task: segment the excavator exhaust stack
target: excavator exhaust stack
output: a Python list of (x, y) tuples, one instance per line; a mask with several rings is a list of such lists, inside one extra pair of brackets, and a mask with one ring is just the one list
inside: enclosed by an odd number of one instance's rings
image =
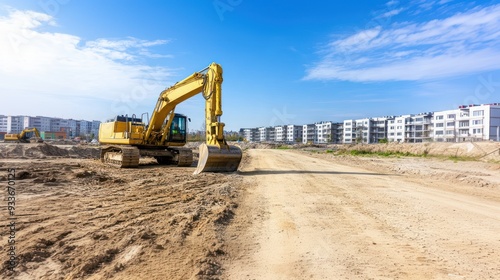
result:
[(199, 146), (199, 158), (197, 167), (193, 174), (198, 174), (202, 172), (233, 172), (237, 170), (242, 158), (242, 152), (240, 148), (236, 146), (229, 145), (221, 148), (215, 145), (208, 145), (204, 143)]

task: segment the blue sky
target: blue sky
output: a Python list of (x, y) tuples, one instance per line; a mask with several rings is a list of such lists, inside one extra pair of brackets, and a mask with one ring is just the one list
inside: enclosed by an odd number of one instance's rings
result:
[[(462, 104), (500, 102), (500, 4), (496, 1), (415, 0), (411, 1), (308, 1), (217, 0), (195, 1), (42, 0), (36, 1), (0, 0), (0, 114), (43, 116), (104, 120), (118, 114), (151, 112), (161, 90), (214, 62), (221, 64), (224, 70), (223, 98), (223, 119), (228, 129), (286, 124), (300, 124), (453, 109)], [(192, 118), (191, 129), (200, 129), (203, 120), (204, 104), (200, 95), (177, 107), (177, 111), (188, 115)]]

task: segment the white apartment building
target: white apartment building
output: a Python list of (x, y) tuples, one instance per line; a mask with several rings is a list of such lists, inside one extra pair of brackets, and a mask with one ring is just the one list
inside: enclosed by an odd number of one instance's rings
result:
[(259, 127), (258, 129), (259, 133), (259, 137), (258, 141), (261, 142), (267, 141), (268, 137), (268, 136), (267, 132), (266, 127)]
[(23, 119), (23, 128), (34, 127), (41, 131), (50, 131), (51, 118), (39, 116), (32, 117), (30, 116), (24, 116)]
[(287, 132), (286, 141), (290, 143), (295, 142), (301, 141), (302, 139), (302, 131), (303, 127), (302, 126), (294, 125), (287, 125)]
[(274, 142), (276, 141), (275, 132), (275, 131), (274, 127), (269, 127), (268, 130), (268, 140), (266, 141)]
[[(281, 126), (274, 128), (258, 128), (258, 141), (283, 141), (294, 142), (298, 139), (302, 139), (302, 143), (376, 143), (385, 138), (390, 142), (404, 142), (415, 143), (433, 141), (461, 142), (466, 141), (481, 141), (485, 140), (500, 141), (500, 103), (492, 103), (493, 104), (471, 105), (461, 106), (457, 109), (435, 112), (428, 112), (417, 114), (384, 117), (344, 120), (343, 123), (321, 122), (299, 126), (295, 125)], [(0, 128), (4, 126), (0, 120)]]
[(340, 124), (329, 121), (323, 121), (325, 122), (320, 122), (315, 124), (316, 135), (315, 138), (315, 143), (339, 143), (338, 140), (337, 129), (339, 125)]
[(356, 133), (355, 135), (356, 121), (354, 120), (344, 120), (343, 123), (343, 143), (349, 144), (351, 143), (355, 143)]
[(94, 138), (97, 138), (99, 130), (100, 123), (102, 122), (98, 121), (94, 121), (96, 120), (92, 121), (92, 125), (91, 134), (92, 136), (93, 134)]
[(6, 134), (7, 130), (7, 116), (1, 115), (0, 116), (0, 132), (5, 132)]
[(475, 141), (485, 140), (500, 141), (500, 103), (492, 103), (494, 104), (470, 105), (461, 106), (457, 109), (437, 112), (434, 112), (432, 140), (440, 142), (452, 142)]
[(7, 133), (19, 133), (25, 128), (24, 125), (24, 116), (7, 116)]
[(343, 139), (344, 141), (343, 123), (338, 123), (334, 124), (337, 125), (333, 128), (333, 132), (332, 139), (333, 143), (344, 143)]
[(388, 134), (387, 127), (388, 117), (377, 117), (379, 118), (374, 118), (370, 119), (370, 130), (369, 128), (367, 139), (368, 139), (368, 143), (377, 143), (381, 140), (383, 139), (387, 139), (387, 132)]
[(87, 135), (92, 133), (92, 122), (83, 120), (79, 122), (79, 128), (80, 134)]
[(302, 132), (302, 143), (304, 144), (311, 143), (315, 143), (316, 139), (316, 125), (314, 124), (305, 124), (307, 125), (303, 125)]
[(363, 118), (365, 119), (361, 119), (355, 120), (355, 127), (354, 131), (355, 137), (353, 140), (357, 143), (369, 143), (370, 135), (369, 135), (371, 127), (371, 120), (368, 118)]
[(241, 136), (247, 141), (253, 142), (258, 141), (260, 141), (260, 133), (259, 129), (255, 128), (243, 128), (245, 129), (240, 129), (240, 136)]
[(19, 133), (26, 128), (36, 128), (40, 131), (49, 132), (57, 132), (62, 130), (67, 132), (67, 137), (76, 137), (82, 135), (97, 136), (100, 123), (100, 121), (91, 121), (55, 118), (40, 116), (10, 116), (0, 115), (0, 132), (13, 133)]
[(388, 117), (381, 117), (377, 118), (366, 118), (354, 120), (346, 120), (342, 123), (337, 126), (337, 135), (343, 135), (343, 139), (337, 139), (340, 140), (336, 143), (378, 143), (379, 140), (387, 138), (387, 127)]
[(433, 121), (433, 113), (429, 112), (419, 114), (415, 115), (411, 115), (405, 119), (405, 142), (414, 143), (427, 142), (431, 139), (431, 135), (433, 127), (432, 125)]
[(259, 129), (258, 127), (259, 135), (259, 140), (257, 141), (264, 142), (271, 141), (275, 141), (275, 131), (274, 127), (260, 127)]
[(388, 137), (387, 138), (389, 142), (405, 142), (405, 126), (406, 120), (412, 116), (413, 115), (405, 115), (401, 116), (388, 119), (388, 125), (387, 123), (388, 129), (387, 128), (388, 133)]
[(275, 126), (275, 132), (274, 130), (275, 137), (274, 135), (276, 143), (277, 142), (285, 142), (287, 137), (287, 127), (286, 125), (282, 125), (280, 126)]
[[(459, 133), (457, 122), (459, 118), (461, 119), (466, 116), (457, 109), (455, 110), (449, 110), (445, 111), (435, 112), (432, 119), (432, 125), (431, 138), (433, 141), (444, 142), (457, 142), (457, 138)], [(468, 130), (464, 133), (468, 134)]]

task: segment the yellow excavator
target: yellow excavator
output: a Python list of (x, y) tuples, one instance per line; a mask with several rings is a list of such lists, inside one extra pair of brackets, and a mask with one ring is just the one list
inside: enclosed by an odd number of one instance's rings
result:
[(42, 143), (43, 139), (41, 138), (39, 130), (36, 128), (25, 128), (21, 133), (17, 134), (5, 134), (4, 141), (7, 142), (30, 143)]
[(138, 167), (140, 156), (153, 156), (159, 164), (167, 164), (172, 163), (178, 166), (192, 166), (193, 156), (191, 149), (182, 147), (186, 144), (187, 136), (187, 119), (185, 115), (175, 113), (176, 106), (201, 92), (205, 100), (205, 118), (206, 142), (200, 145), (198, 164), (194, 174), (205, 172), (229, 172), (236, 171), (242, 158), (242, 152), (240, 148), (228, 144), (224, 137), (224, 123), (220, 122), (222, 111), (221, 97), (222, 93), (222, 66), (212, 62), (207, 68), (193, 74), (161, 92), (156, 105), (147, 126), (143, 120), (144, 115), (148, 118), (147, 113), (142, 114), (141, 118), (134, 116), (118, 116), (114, 119), (100, 124), (99, 131), (99, 141), (102, 145), (100, 158), (102, 162), (119, 167)]

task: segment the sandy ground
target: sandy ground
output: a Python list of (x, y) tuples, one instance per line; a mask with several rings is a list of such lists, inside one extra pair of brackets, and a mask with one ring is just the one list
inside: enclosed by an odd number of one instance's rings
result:
[[(224, 254), (221, 232), (231, 218), (235, 207), (235, 187), (238, 183), (238, 176), (234, 174), (208, 174), (192, 175), (195, 167), (183, 168), (155, 165), (149, 159), (142, 160), (139, 169), (117, 169), (102, 165), (98, 160), (51, 156), (55, 153), (34, 154), (36, 158), (26, 158), (26, 150), (39, 151), (39, 146), (29, 144), (20, 148), (2, 147), (6, 150), (18, 149), (23, 156), (19, 158), (0, 159), (0, 176), (2, 208), (0, 225), (2, 229), (0, 248), (3, 253), (0, 275), (4, 279), (215, 279), (222, 273), (217, 256)], [(20, 262), (14, 274), (8, 271), (7, 257), (8, 213), (6, 206), (6, 176), (10, 168), (16, 168), (16, 253)], [(50, 146), (51, 151), (61, 152)], [(66, 147), (70, 150), (78, 148)]]
[[(500, 279), (500, 165), (495, 157), (482, 162), (450, 160), (446, 158), (391, 157), (357, 157), (331, 154), (323, 149), (309, 150), (245, 149), (244, 158), (239, 171), (231, 174), (203, 174), (192, 176), (195, 167), (183, 168), (156, 165), (151, 159), (142, 159), (139, 169), (117, 169), (105, 166), (95, 159), (98, 154), (97, 147), (36, 144), (0, 144), (1, 221), (0, 250), (7, 252), (8, 212), (6, 208), (7, 169), (16, 168), (16, 253), (19, 258), (19, 265), (13, 274), (9, 272), (6, 253), (1, 262), (0, 279), (23, 279)], [(487, 152), (497, 147), (480, 147)], [(463, 151), (482, 154), (466, 147)]]
[(248, 149), (248, 161), (241, 168), (240, 174), (244, 177), (245, 190), (234, 220), (226, 232), (228, 252), (224, 264), (226, 270), (225, 279), (498, 279), (500, 275), (500, 200), (499, 193), (500, 165), (491, 163), (459, 162), (430, 159), (337, 157), (323, 154), (293, 151)]

